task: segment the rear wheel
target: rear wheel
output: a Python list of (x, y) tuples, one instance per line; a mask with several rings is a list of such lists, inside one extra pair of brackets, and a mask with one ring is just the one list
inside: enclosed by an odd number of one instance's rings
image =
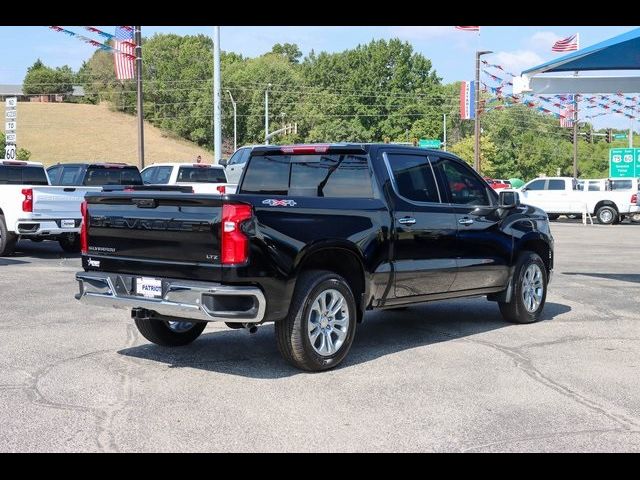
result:
[(288, 362), (300, 369), (311, 371), (321, 371), (336, 367), (346, 356), (354, 339), (357, 317), (357, 311), (354, 296), (348, 283), (339, 275), (333, 272), (318, 270), (311, 270), (301, 274), (298, 280), (288, 316), (284, 319), (275, 323), (275, 331), (279, 351)]
[(640, 223), (640, 213), (634, 213), (628, 216), (633, 223)]
[(605, 205), (599, 208), (596, 213), (596, 216), (600, 224), (614, 224), (618, 219), (618, 212), (614, 207)]
[(553, 221), (558, 219), (560, 215), (560, 214), (549, 213), (548, 216), (549, 220)]
[(147, 340), (158, 345), (169, 347), (183, 346), (191, 343), (198, 338), (206, 327), (206, 322), (193, 322), (176, 319), (175, 321), (152, 319), (135, 319), (135, 324), (138, 330)]
[(13, 233), (8, 231), (5, 220), (4, 216), (0, 214), (0, 256), (9, 256), (14, 252), (16, 243), (17, 243), (19, 236)]
[(528, 251), (524, 251), (519, 256), (512, 281), (513, 291), (509, 302), (499, 302), (499, 308), (504, 319), (510, 322), (523, 324), (536, 322), (539, 318), (546, 300), (547, 286), (547, 272), (544, 263), (538, 254)]
[(67, 253), (79, 253), (81, 249), (80, 240), (80, 236), (77, 234), (68, 234), (58, 238), (58, 242), (61, 248)]

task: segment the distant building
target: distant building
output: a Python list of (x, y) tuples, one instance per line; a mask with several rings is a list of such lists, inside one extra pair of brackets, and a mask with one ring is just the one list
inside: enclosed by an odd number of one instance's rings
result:
[(84, 88), (81, 86), (74, 86), (72, 91), (69, 95), (57, 94), (41, 95), (35, 94), (31, 95), (23, 94), (22, 85), (8, 84), (0, 84), (0, 100), (4, 100), (9, 97), (17, 97), (19, 102), (56, 102), (58, 103), (63, 102), (67, 99), (83, 97), (85, 96)]

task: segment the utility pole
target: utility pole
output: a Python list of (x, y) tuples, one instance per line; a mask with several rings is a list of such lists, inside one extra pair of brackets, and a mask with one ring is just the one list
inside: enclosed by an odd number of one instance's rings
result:
[(574, 94), (574, 111), (573, 134), (573, 177), (576, 178), (578, 177), (578, 143), (578, 96)]
[(628, 146), (629, 148), (633, 148), (633, 119), (630, 119), (630, 124), (628, 138), (629, 143)]
[(234, 121), (233, 119), (234, 125), (234, 153), (237, 149), (237, 114), (236, 103), (229, 89), (227, 92), (229, 95), (232, 103), (233, 109)]
[(136, 54), (136, 68), (137, 90), (137, 105), (138, 127), (138, 166), (141, 171), (144, 167), (144, 131), (143, 100), (142, 71), (141, 26), (135, 26), (135, 31), (134, 31), (136, 46), (135, 50)]
[(447, 149), (447, 115), (445, 114), (443, 114), (443, 125), (444, 129), (443, 140), (443, 148), (446, 153)]
[(492, 51), (476, 51), (475, 73), (474, 92), (475, 103), (474, 116), (475, 120), (474, 129), (475, 140), (474, 151), (474, 169), (480, 174), (480, 135), (481, 131), (480, 120), (480, 113), (479, 109), (480, 101), (480, 57), (483, 55), (493, 53)]
[(269, 118), (268, 107), (269, 109), (268, 102), (268, 95), (269, 89), (272, 85), (273, 84), (269, 83), (266, 90), (265, 91), (265, 145), (269, 145)]
[(214, 67), (213, 90), (214, 110), (213, 114), (214, 120), (214, 164), (218, 164), (222, 156), (221, 114), (220, 73), (220, 26), (214, 26)]

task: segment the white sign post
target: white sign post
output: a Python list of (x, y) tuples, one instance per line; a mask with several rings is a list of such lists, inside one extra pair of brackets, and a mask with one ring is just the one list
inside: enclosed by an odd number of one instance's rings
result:
[(5, 160), (16, 160), (16, 143), (17, 137), (16, 133), (17, 123), (17, 97), (10, 97), (5, 100)]

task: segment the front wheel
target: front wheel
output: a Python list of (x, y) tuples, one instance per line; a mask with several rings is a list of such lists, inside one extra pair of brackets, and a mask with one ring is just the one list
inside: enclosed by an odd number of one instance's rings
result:
[(520, 253), (512, 281), (513, 289), (510, 302), (499, 302), (499, 308), (504, 319), (510, 322), (523, 324), (536, 322), (539, 318), (545, 304), (547, 291), (547, 271), (543, 261), (538, 254), (528, 251)]
[(288, 316), (284, 319), (275, 323), (275, 332), (279, 351), (286, 360), (297, 368), (310, 371), (321, 371), (335, 367), (345, 358), (352, 344), (356, 329), (357, 311), (354, 296), (348, 283), (339, 275), (333, 272), (317, 270), (303, 272), (298, 280)]
[(183, 346), (191, 343), (198, 338), (206, 327), (206, 322), (194, 322), (179, 320), (174, 321), (155, 319), (135, 319), (135, 324), (138, 330), (147, 340), (158, 345), (169, 347)]

